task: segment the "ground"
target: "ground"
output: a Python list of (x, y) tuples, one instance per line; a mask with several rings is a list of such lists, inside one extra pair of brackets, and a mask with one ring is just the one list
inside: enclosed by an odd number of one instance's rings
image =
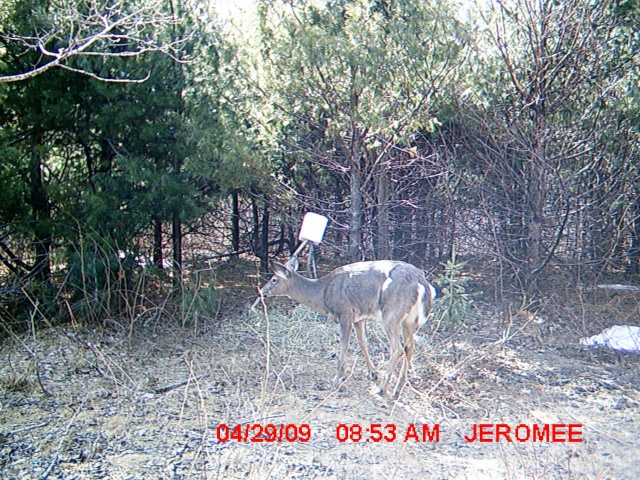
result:
[[(0, 478), (129, 479), (327, 478), (534, 479), (640, 479), (640, 386), (637, 356), (584, 350), (577, 344), (581, 333), (534, 314), (503, 315), (494, 307), (479, 308), (477, 317), (466, 326), (436, 329), (427, 325), (420, 332), (410, 382), (397, 399), (375, 395), (356, 341), (352, 338), (349, 377), (338, 391), (328, 388), (336, 367), (338, 327), (304, 307), (276, 300), (254, 314), (248, 310), (249, 296), (244, 305), (227, 307), (224, 300), (213, 319), (204, 317), (184, 327), (151, 315), (93, 325), (77, 321), (28, 334), (8, 336), (0, 346)], [(540, 425), (577, 424), (579, 442), (553, 441), (513, 441), (466, 442), (474, 424)], [(388, 349), (380, 326), (370, 325), (367, 332), (373, 361), (383, 370)], [(250, 442), (260, 426), (276, 432), (276, 442)], [(376, 443), (376, 423), (386, 438)], [(426, 425), (433, 438), (421, 438)], [(240, 438), (229, 438), (240, 424)]]

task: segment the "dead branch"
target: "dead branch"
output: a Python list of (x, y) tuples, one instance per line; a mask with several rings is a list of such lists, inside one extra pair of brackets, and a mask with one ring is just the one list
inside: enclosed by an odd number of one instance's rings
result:
[(204, 374), (197, 377), (188, 379), (177, 383), (154, 389), (154, 392), (157, 394), (165, 393), (179, 387), (183, 386), (187, 384), (193, 380), (197, 381), (206, 378), (210, 376), (210, 374)]

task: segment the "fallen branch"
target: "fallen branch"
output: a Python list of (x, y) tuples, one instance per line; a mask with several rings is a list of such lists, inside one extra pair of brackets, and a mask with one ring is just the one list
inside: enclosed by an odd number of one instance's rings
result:
[(634, 285), (612, 284), (602, 284), (597, 286), (597, 288), (607, 291), (620, 292), (636, 292), (640, 291), (640, 287)]
[(19, 433), (35, 429), (44, 427), (48, 425), (47, 423), (43, 422), (43, 423), (31, 425), (8, 432), (9, 435), (13, 435)]
[(210, 376), (210, 374), (204, 374), (199, 376), (194, 378), (195, 379), (190, 378), (184, 381), (177, 383), (154, 389), (154, 392), (157, 394), (165, 393), (176, 388), (178, 388), (187, 384), (193, 380), (197, 381)]

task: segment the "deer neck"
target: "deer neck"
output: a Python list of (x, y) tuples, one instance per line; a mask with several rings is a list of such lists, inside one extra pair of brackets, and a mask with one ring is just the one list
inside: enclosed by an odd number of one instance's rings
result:
[(305, 305), (318, 312), (326, 314), (329, 314), (324, 301), (324, 295), (326, 288), (326, 277), (318, 279), (309, 279), (298, 274), (294, 273), (296, 279), (292, 282), (288, 297), (295, 301)]

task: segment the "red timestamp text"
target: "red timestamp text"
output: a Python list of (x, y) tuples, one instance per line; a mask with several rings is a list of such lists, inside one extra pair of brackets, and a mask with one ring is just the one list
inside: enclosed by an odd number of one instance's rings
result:
[(273, 424), (265, 424), (267, 425), (247, 423), (248, 424), (241, 424), (231, 427), (225, 424), (219, 424), (216, 430), (216, 437), (219, 442), (223, 443), (229, 441), (255, 443), (294, 442), (308, 442), (311, 438), (311, 427), (307, 424), (281, 424), (277, 425)]
[(383, 442), (390, 443), (398, 440), (404, 442), (440, 442), (440, 432), (438, 424), (432, 425), (424, 424), (420, 426), (414, 424), (410, 424), (404, 429), (400, 429), (394, 424), (390, 424), (373, 423), (368, 425), (363, 426), (359, 424), (339, 424), (336, 428), (336, 439), (342, 443), (349, 441), (354, 442), (369, 442), (378, 443)]

